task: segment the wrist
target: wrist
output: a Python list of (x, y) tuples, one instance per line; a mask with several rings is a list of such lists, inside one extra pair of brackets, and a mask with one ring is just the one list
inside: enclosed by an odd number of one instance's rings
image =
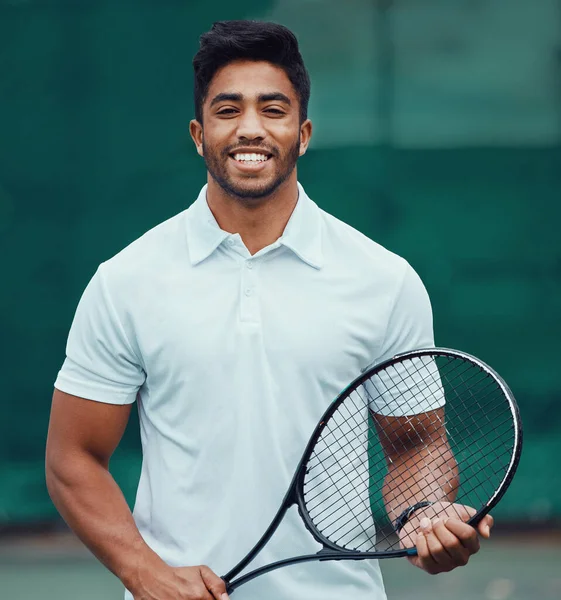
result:
[(170, 569), (169, 565), (164, 561), (154, 552), (147, 546), (142, 551), (136, 552), (132, 555), (131, 560), (126, 562), (118, 576), (125, 587), (132, 593), (142, 588), (147, 579), (162, 571)]

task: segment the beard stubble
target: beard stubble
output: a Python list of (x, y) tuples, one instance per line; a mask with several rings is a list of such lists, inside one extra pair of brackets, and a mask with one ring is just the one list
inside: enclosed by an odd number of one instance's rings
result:
[[(293, 171), (299, 158), (300, 136), (299, 134), (297, 140), (284, 155), (281, 155), (277, 148), (265, 148), (255, 145), (256, 152), (262, 150), (272, 154), (275, 161), (275, 171), (273, 177), (260, 186), (244, 185), (243, 180), (239, 182), (234, 180), (228, 172), (227, 165), (231, 153), (235, 151), (236, 147), (230, 147), (218, 152), (212, 147), (208, 146), (203, 139), (203, 156), (207, 170), (211, 176), (216, 182), (229, 196), (240, 199), (259, 199), (267, 197), (274, 193), (289, 177)], [(249, 182), (257, 178), (249, 178), (245, 178)], [(253, 147), (247, 144), (243, 147)]]

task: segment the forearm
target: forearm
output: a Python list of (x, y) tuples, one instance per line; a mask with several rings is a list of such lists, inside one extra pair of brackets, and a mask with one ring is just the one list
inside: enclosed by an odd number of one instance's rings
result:
[(144, 565), (164, 562), (147, 546), (140, 534), (121, 490), (107, 469), (87, 453), (64, 460), (63, 464), (51, 464), (47, 461), (47, 485), (51, 498), (65, 521), (96, 557), (130, 589)]
[(446, 501), (453, 502), (456, 497), (459, 483), (457, 463), (449, 446), (445, 442), (425, 447), (408, 449), (391, 457), (388, 463), (388, 469), (383, 488), (383, 496), (387, 512), (392, 522), (407, 508), (421, 501)]

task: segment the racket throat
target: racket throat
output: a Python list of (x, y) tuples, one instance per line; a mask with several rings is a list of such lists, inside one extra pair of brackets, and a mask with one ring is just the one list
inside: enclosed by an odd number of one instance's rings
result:
[[(232, 569), (225, 575), (222, 578), (226, 585), (228, 592), (228, 586), (237, 585), (237, 581), (231, 584), (232, 580), (254, 559), (270, 539), (278, 527), (288, 509), (293, 505), (297, 503), (295, 490), (293, 484), (285, 497), (280, 508), (267, 529), (262, 536), (249, 553)], [(238, 580), (247, 581), (246, 577), (256, 572), (254, 571)]]
[(416, 554), (416, 549), (411, 549), (387, 552), (376, 554), (367, 554), (359, 552), (349, 551), (334, 551), (326, 546), (315, 554), (297, 556), (281, 560), (256, 569), (232, 581), (223, 576), (226, 585), (227, 593), (230, 594), (238, 587), (260, 576), (277, 569), (288, 566), (308, 562), (320, 561), (347, 560), (365, 560), (390, 558)]

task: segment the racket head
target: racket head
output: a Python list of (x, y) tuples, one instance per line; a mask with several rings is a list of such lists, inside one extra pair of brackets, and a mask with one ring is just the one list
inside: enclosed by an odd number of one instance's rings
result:
[[(305, 525), (327, 553), (339, 552), (362, 557), (404, 556), (415, 553), (409, 548), (401, 548), (392, 523), (397, 515), (387, 516), (381, 491), (388, 474), (387, 443), (377, 421), (390, 420), (402, 427), (418, 424), (419, 416), (430, 419), (422, 431), (434, 436), (433, 429), (444, 432), (445, 441), (452, 450), (458, 471), (449, 497), (439, 498), (434, 486), (404, 502), (405, 507), (421, 501), (446, 502), (453, 497), (453, 502), (470, 506), (476, 512), (467, 522), (474, 526), (501, 500), (515, 473), (522, 449), (522, 426), (516, 401), (506, 383), (491, 367), (467, 353), (443, 348), (430, 348), (403, 353), (367, 369), (338, 396), (323, 415), (307, 445), (293, 482), (296, 503)], [(423, 449), (423, 442), (411, 438), (411, 456)], [(440, 448), (438, 440), (430, 439), (432, 447)], [(423, 463), (430, 470), (431, 462), (423, 458)]]

